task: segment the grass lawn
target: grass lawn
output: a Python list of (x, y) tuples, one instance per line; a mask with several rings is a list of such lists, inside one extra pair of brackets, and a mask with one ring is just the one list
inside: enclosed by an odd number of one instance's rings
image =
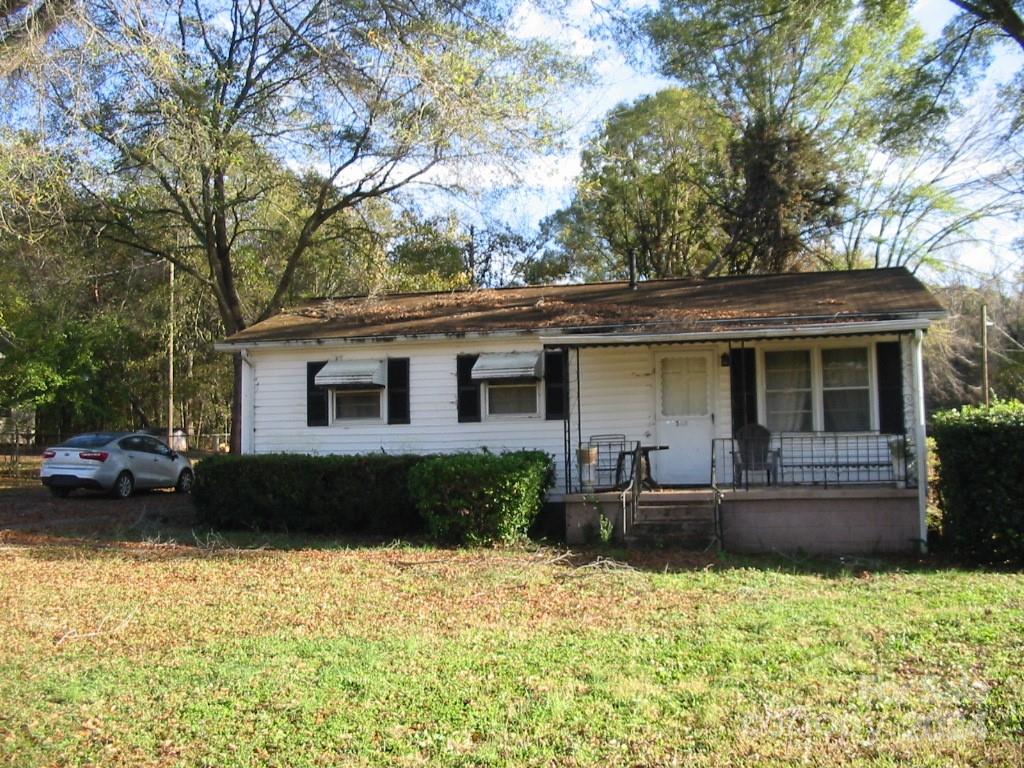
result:
[(1024, 755), (1024, 575), (951, 570), (722, 558), (680, 571), (584, 567), (552, 550), (456, 551), (408, 547), (334, 546), (325, 541), (276, 539), (263, 549), (200, 546), (84, 540), (8, 532), (0, 535), (0, 761), (13, 765), (247, 766), (500, 765), (524, 766), (803, 765), (1022, 765)]

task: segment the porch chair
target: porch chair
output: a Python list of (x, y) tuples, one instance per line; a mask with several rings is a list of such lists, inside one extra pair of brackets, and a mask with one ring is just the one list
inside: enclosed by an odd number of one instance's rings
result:
[(624, 434), (601, 434), (590, 436), (588, 440), (589, 447), (597, 449), (597, 462), (595, 468), (595, 488), (618, 488), (624, 484), (626, 477), (627, 462), (631, 461), (631, 455), (629, 451), (632, 447), (632, 443), (628, 442)]
[(778, 452), (770, 448), (771, 434), (767, 428), (757, 423), (749, 423), (736, 430), (734, 437), (735, 445), (733, 452), (733, 483), (735, 488), (738, 483), (749, 489), (751, 472), (765, 472), (766, 484), (770, 486), (778, 474)]

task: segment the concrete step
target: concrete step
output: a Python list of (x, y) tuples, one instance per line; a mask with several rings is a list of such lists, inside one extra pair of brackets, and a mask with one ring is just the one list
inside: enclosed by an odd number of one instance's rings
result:
[(677, 521), (682, 522), (695, 521), (714, 522), (714, 505), (705, 503), (663, 503), (641, 502), (637, 507), (634, 517), (635, 522), (646, 522)]
[(627, 545), (651, 547), (674, 547), (682, 549), (704, 550), (714, 542), (716, 533), (713, 516), (685, 519), (644, 520), (635, 518), (627, 537)]

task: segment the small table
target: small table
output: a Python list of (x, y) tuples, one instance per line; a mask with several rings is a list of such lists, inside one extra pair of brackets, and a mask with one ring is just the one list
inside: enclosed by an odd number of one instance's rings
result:
[[(660, 488), (659, 484), (654, 480), (651, 468), (650, 453), (657, 451), (667, 450), (671, 447), (667, 445), (639, 445), (641, 469), (640, 467), (640, 485), (641, 489), (653, 490)], [(619, 454), (616, 475), (621, 476), (622, 470), (625, 466), (626, 457), (633, 454), (632, 450), (627, 451), (625, 450)]]

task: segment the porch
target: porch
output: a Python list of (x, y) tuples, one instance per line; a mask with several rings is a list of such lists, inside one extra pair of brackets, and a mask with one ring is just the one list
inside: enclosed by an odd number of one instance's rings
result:
[(601, 515), (613, 524), (615, 541), (630, 546), (671, 546), (693, 549), (717, 547), (735, 552), (803, 552), (811, 554), (846, 553), (891, 553), (912, 551), (920, 545), (916, 489), (886, 484), (849, 486), (768, 486), (719, 490), (716, 500), (715, 489), (665, 489), (640, 493), (635, 514), (624, 507), (621, 490), (565, 495), (566, 535), (568, 543), (576, 546), (598, 540)]
[(577, 544), (597, 539), (602, 518), (612, 524), (616, 541), (627, 544), (700, 548), (719, 546), (735, 551), (894, 552), (923, 547), (925, 535), (925, 482), (917, 470), (925, 456), (919, 333), (859, 334), (796, 338), (688, 339), (620, 343), (603, 340), (564, 347), (568, 372), (563, 471), (567, 541)]

